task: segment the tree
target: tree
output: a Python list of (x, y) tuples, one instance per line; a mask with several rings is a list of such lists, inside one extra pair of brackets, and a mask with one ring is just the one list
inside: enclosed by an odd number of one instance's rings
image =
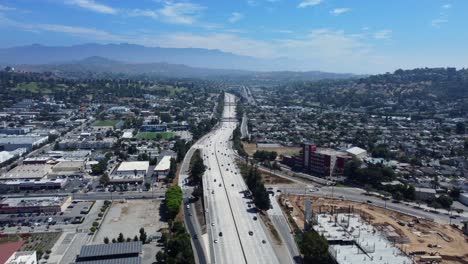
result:
[(304, 255), (303, 260), (303, 264), (327, 264), (332, 262), (330, 256), (328, 252), (328, 243), (326, 239), (322, 236), (321, 236), (315, 231), (311, 230), (303, 234), (299, 246), (301, 253)]
[(165, 123), (169, 123), (172, 122), (172, 116), (168, 113), (161, 113), (160, 116), (161, 121)]
[(105, 244), (109, 244), (109, 238), (107, 237), (105, 237), (103, 241)]
[(118, 242), (120, 243), (125, 241), (125, 239), (122, 233), (119, 233), (119, 235), (117, 239)]
[(158, 253), (157, 251), (156, 258), (156, 262), (159, 263), (163, 263), (165, 262), (166, 256), (164, 252), (163, 251), (159, 251)]
[(459, 195), (460, 197), (461, 189), (457, 187), (454, 187), (450, 192), (450, 197), (455, 198), (453, 199), (458, 199)]
[(105, 185), (103, 186), (107, 186), (109, 184), (110, 180), (109, 175), (106, 173), (104, 173), (100, 178), (99, 180), (100, 184)]
[(139, 239), (137, 235), (135, 235), (133, 239), (133, 241), (136, 241), (134, 242), (139, 241)]
[(169, 171), (167, 175), (168, 176), (166, 176), (169, 181), (175, 178), (177, 169), (177, 161), (173, 158), (171, 158), (170, 161), (170, 166)]
[(112, 240), (112, 243), (117, 243), (117, 241), (114, 237)]
[(196, 150), (192, 157), (190, 165), (190, 174), (192, 182), (197, 185), (200, 185), (202, 181), (202, 176), (206, 169), (206, 168), (200, 155), (200, 151)]
[(168, 210), (168, 214), (171, 219), (174, 219), (178, 212), (179, 212), (180, 206), (182, 203), (183, 198), (183, 194), (182, 190), (179, 186), (175, 185), (176, 186), (171, 186), (167, 189), (165, 203)]
[(140, 234), (140, 240), (144, 245), (147, 241), (147, 235), (144, 229), (145, 228), (140, 228), (139, 232)]
[(266, 210), (270, 209), (271, 203), (268, 192), (267, 191), (263, 183), (261, 183), (256, 189), (254, 195), (254, 202), (257, 207), (258, 208), (262, 210)]
[(398, 191), (396, 193), (395, 191), (392, 195), (393, 199), (397, 201), (401, 201), (404, 197), (402, 193)]
[(437, 203), (438, 203), (445, 209), (449, 209), (453, 203), (453, 199), (448, 196), (444, 194), (442, 195), (441, 195), (435, 199)]

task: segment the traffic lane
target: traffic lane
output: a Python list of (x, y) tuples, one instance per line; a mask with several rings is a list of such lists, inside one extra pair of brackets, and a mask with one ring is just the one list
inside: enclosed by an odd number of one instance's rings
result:
[[(234, 163), (229, 157), (229, 155), (225, 155), (227, 151), (225, 140), (229, 133), (226, 133), (219, 144), (221, 147), (221, 151), (216, 153), (224, 168), (222, 174), (223, 178), (226, 178), (225, 183), (232, 183), (227, 190), (236, 206), (233, 206), (233, 211), (235, 208), (238, 221), (243, 223), (239, 228), (241, 232), (241, 239), (246, 245), (244, 248), (246, 255), (256, 259), (256, 263), (275, 263), (278, 261), (272, 256), (275, 256), (271, 247), (266, 246), (263, 242), (267, 240), (266, 235), (259, 221), (261, 220), (253, 220), (254, 216), (258, 218), (256, 210), (253, 205), (253, 200), (243, 198), (240, 193), (247, 189), (245, 183), (240, 174), (234, 174), (234, 170), (237, 173), (237, 168)], [(253, 236), (248, 233), (253, 231)], [(249, 203), (252, 208), (249, 208)]]
[[(220, 175), (220, 170), (215, 159), (215, 156), (211, 154), (208, 158), (209, 169), (207, 175), (208, 176), (207, 191), (208, 199), (213, 202), (209, 214), (213, 215), (216, 214), (216, 219), (215, 226), (210, 225), (210, 229), (212, 240), (209, 242), (214, 244), (215, 250), (219, 256), (225, 260), (218, 263), (246, 263), (243, 259), (238, 258), (243, 255), (240, 243), (237, 238), (237, 235), (234, 229), (235, 227), (228, 205), (227, 198), (219, 188), (217, 184), (220, 180), (216, 175)], [(223, 232), (223, 236), (219, 238), (219, 232)], [(214, 240), (218, 240), (218, 243), (214, 243)], [(213, 139), (217, 140), (217, 136)], [(214, 152), (214, 149), (210, 150)], [(221, 253), (218, 251), (224, 251)]]

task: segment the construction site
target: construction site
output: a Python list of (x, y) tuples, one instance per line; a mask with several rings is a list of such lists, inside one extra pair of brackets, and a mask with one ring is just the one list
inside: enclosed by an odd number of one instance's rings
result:
[(280, 197), (280, 203), (285, 206), (298, 226), (307, 229), (313, 229), (328, 240), (330, 246), (329, 251), (333, 258), (340, 264), (363, 263), (433, 263), (468, 264), (468, 239), (460, 229), (447, 224), (441, 224), (378, 207), (372, 205), (335, 199), (312, 197), (304, 197), (291, 195)]

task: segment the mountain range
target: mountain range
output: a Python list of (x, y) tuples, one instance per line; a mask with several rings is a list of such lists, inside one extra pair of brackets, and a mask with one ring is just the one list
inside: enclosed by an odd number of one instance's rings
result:
[(356, 75), (331, 73), (316, 71), (299, 72), (289, 71), (279, 71), (279, 66), (289, 59), (262, 59), (238, 55), (217, 50), (190, 48), (170, 48), (152, 47), (130, 44), (87, 44), (68, 46), (60, 46), (54, 47), (35, 44), (32, 45), (0, 49), (0, 65), (12, 65), (21, 70), (36, 71), (71, 72), (91, 72), (101, 73), (106, 72), (115, 73), (138, 74), (147, 73), (169, 77), (201, 77), (224, 76), (254, 76), (262, 78), (268, 78), (272, 77), (286, 79), (310, 80), (325, 79), (338, 79), (356, 77)]

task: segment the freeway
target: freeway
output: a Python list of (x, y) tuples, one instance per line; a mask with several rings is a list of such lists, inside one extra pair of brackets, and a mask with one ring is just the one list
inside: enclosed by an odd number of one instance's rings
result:
[(267, 234), (256, 209), (254, 208), (252, 200), (244, 195), (248, 190), (239, 170), (235, 164), (234, 155), (230, 140), (233, 130), (237, 127), (237, 122), (232, 122), (235, 118), (235, 97), (231, 94), (225, 94), (225, 108), (223, 112), (223, 120), (230, 120), (221, 123), (216, 130), (209, 134), (200, 144), (204, 162), (207, 168), (203, 178), (203, 183), (205, 203), (205, 211), (207, 222), (207, 229), (209, 237), (209, 246), (211, 250), (211, 263), (265, 263), (272, 264), (279, 263), (272, 246), (268, 241)]
[(322, 197), (338, 198), (346, 200), (364, 203), (368, 203), (391, 210), (414, 216), (431, 220), (441, 223), (447, 223), (460, 224), (468, 219), (464, 213), (464, 216), (456, 217), (455, 219), (451, 218), (447, 211), (437, 210), (437, 213), (430, 212), (429, 209), (424, 206), (420, 206), (414, 203), (402, 203), (404, 202), (395, 203), (391, 201), (384, 200), (381, 198), (365, 195), (363, 190), (358, 188), (331, 187), (329, 186), (320, 188), (306, 187), (302, 188), (288, 188), (286, 187), (281, 189), (284, 194), (306, 195)]

